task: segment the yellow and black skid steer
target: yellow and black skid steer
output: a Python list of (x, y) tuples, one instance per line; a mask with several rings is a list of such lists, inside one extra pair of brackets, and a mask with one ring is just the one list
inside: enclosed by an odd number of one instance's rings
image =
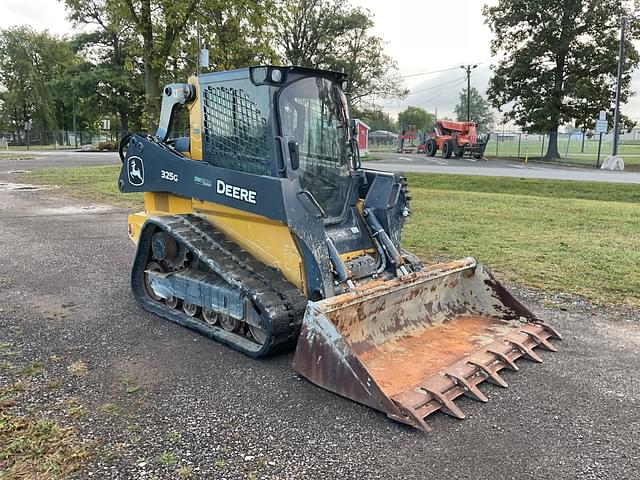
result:
[[(465, 416), (453, 400), (462, 394), (483, 402), (488, 399), (477, 386), (484, 381), (507, 386), (499, 371), (504, 368), (515, 370), (520, 356), (539, 363), (537, 348), (556, 350), (550, 340), (561, 336), (513, 297), (486, 268), (471, 258), (427, 267), (401, 247), (401, 231), (411, 211), (406, 180), (401, 175), (362, 168), (345, 89), (348, 79), (340, 73), (296, 67), (261, 66), (230, 71), (204, 74), (164, 87), (160, 123), (156, 135), (130, 134), (120, 144), (122, 167), (118, 182), (121, 192), (144, 192), (145, 211), (128, 216), (129, 235), (137, 245), (131, 276), (133, 293), (143, 308), (210, 337), (255, 358), (296, 345), (293, 368), (315, 384), (386, 413), (389, 417), (428, 432), (425, 417), (438, 410), (461, 419)], [(181, 108), (189, 110), (189, 136), (172, 136), (172, 124)]]

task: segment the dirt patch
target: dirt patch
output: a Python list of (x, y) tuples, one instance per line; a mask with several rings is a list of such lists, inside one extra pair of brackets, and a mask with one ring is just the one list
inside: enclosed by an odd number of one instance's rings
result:
[(77, 306), (74, 302), (66, 302), (55, 296), (51, 296), (43, 295), (38, 298), (34, 305), (42, 314), (46, 318), (52, 320), (62, 320), (69, 316), (70, 314)]

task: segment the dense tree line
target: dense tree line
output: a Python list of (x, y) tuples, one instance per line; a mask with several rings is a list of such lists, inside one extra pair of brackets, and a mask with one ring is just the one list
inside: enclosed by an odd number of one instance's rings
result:
[[(398, 131), (398, 125), (375, 105), (377, 100), (407, 95), (392, 58), (385, 54), (383, 40), (370, 32), (374, 22), (369, 11), (350, 5), (348, 1), (325, 0), (64, 0), (68, 15), (80, 33), (63, 38), (23, 26), (0, 30), (0, 131), (10, 131), (19, 136), (25, 121), (30, 121), (34, 130), (73, 129), (74, 121), (78, 130), (94, 128), (102, 118), (110, 118), (114, 131), (153, 130), (157, 122), (161, 85), (186, 79), (195, 72), (196, 44), (196, 24), (201, 25), (202, 44), (210, 50), (210, 70), (223, 70), (264, 63), (295, 64), (347, 72), (351, 79), (349, 90), (355, 113), (376, 129)], [(632, 14), (630, 2), (615, 0), (501, 0), (484, 10), (485, 19), (494, 34), (491, 46), (496, 61), (488, 92), (489, 103), (504, 114), (501, 121), (512, 120), (529, 132), (551, 132), (546, 158), (558, 157), (556, 132), (561, 125), (572, 123), (583, 131), (590, 129), (599, 110), (611, 111), (615, 92), (619, 26), (621, 18)], [(630, 19), (622, 81), (622, 104), (631, 96), (631, 73), (640, 60), (632, 41), (640, 37), (640, 23)], [(484, 100), (472, 90), (472, 119), (488, 128), (493, 121)], [(412, 107), (403, 112), (399, 123), (419, 124), (430, 130), (434, 119)], [(464, 91), (455, 112), (457, 118), (466, 118)], [(629, 126), (633, 123), (623, 116), (623, 125)]]
[(161, 85), (184, 80), (195, 73), (197, 23), (200, 27), (201, 42), (210, 52), (210, 70), (224, 70), (264, 63), (294, 64), (343, 71), (352, 79), (349, 93), (354, 105), (366, 108), (372, 99), (405, 95), (394, 61), (384, 53), (382, 39), (369, 33), (373, 23), (370, 12), (336, 0), (106, 0), (64, 0), (69, 18), (81, 33), (68, 37), (60, 37), (21, 26), (0, 31), (0, 131), (21, 132), (25, 121), (31, 121), (33, 130), (72, 129), (74, 112), (77, 130), (93, 128), (104, 118), (110, 118), (113, 130), (124, 131), (146, 129), (153, 131), (159, 114)]

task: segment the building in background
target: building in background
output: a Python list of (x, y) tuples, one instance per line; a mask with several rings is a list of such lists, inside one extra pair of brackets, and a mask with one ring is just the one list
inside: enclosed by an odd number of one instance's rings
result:
[(369, 133), (370, 127), (359, 119), (355, 119), (357, 134), (358, 145), (360, 152), (362, 156), (369, 156)]

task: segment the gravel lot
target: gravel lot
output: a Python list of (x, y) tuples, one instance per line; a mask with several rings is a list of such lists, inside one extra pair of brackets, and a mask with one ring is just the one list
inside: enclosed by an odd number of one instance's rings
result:
[[(511, 386), (507, 389), (482, 384), (490, 400), (486, 405), (462, 398), (459, 404), (469, 417), (462, 422), (441, 414), (429, 418), (435, 432), (427, 435), (394, 422), (379, 413), (322, 390), (299, 378), (291, 369), (292, 353), (261, 361), (252, 360), (137, 308), (127, 284), (133, 247), (126, 235), (125, 210), (74, 203), (55, 190), (3, 191), (0, 186), (0, 342), (11, 344), (0, 359), (15, 367), (0, 370), (0, 383), (14, 381), (22, 367), (42, 361), (43, 372), (29, 378), (29, 386), (20, 398), (27, 408), (76, 428), (79, 439), (91, 445), (95, 454), (75, 478), (124, 479), (179, 478), (179, 474), (193, 478), (304, 479), (543, 478), (637, 479), (640, 468), (640, 325), (638, 312), (597, 308), (565, 298), (546, 298), (518, 288), (519, 296), (565, 336), (558, 353), (543, 352), (543, 365), (520, 360), (521, 372), (503, 374)], [(69, 414), (69, 405), (81, 407), (78, 414)], [(2, 174), (0, 182), (10, 181), (11, 174)], [(549, 308), (552, 303), (565, 305), (565, 309)]]

